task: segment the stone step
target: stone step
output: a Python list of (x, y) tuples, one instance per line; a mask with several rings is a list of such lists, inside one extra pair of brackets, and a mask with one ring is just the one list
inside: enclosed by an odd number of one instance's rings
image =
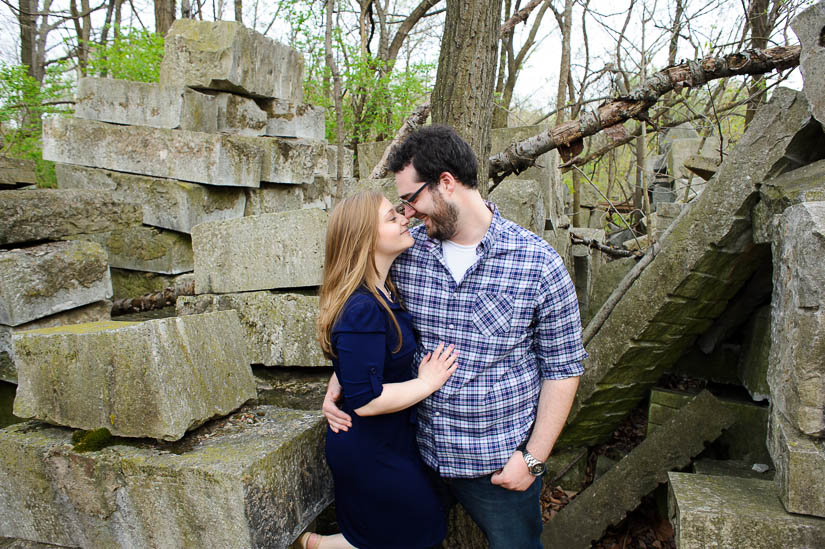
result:
[(231, 293), (262, 290), (317, 286), (321, 284), (324, 256), (324, 248), (328, 215), (320, 209), (304, 209), (249, 217), (227, 221), (204, 223), (194, 228), (192, 233), (195, 267), (195, 290), (197, 294), (214, 293)]
[(319, 297), (294, 294), (277, 294), (266, 291), (213, 295), (182, 296), (177, 299), (176, 311), (179, 316), (224, 310), (234, 310), (238, 312), (244, 332), (250, 363), (268, 366), (331, 366), (331, 362), (323, 356), (317, 340), (315, 323), (319, 312)]
[(782, 414), (777, 408), (773, 408), (770, 417), (768, 446), (776, 471), (775, 479), (776, 489), (783, 504), (788, 512), (825, 517), (825, 491), (823, 491), (823, 479), (825, 479), (825, 440), (808, 436), (798, 430), (789, 419)]
[[(246, 203), (246, 190), (197, 184), (170, 179), (145, 176), (68, 164), (59, 163), (55, 165), (58, 187), (62, 189), (81, 189), (110, 192), (113, 196), (143, 206), (143, 224), (190, 234), (193, 226), (204, 222), (238, 218), (243, 216)], [(300, 187), (291, 185), (282, 185), (287, 188)]]
[(12, 335), (12, 343), (18, 375), (18, 389), (13, 413), (20, 418), (35, 418), (55, 424), (90, 430), (105, 428), (117, 436), (178, 440), (189, 430), (212, 418), (230, 413), (255, 395), (255, 386), (246, 353), (240, 323), (234, 310), (207, 314), (154, 320), (139, 323), (119, 322), (101, 322), (41, 329)]
[(174, 444), (111, 439), (107, 447), (82, 453), (72, 448), (72, 430), (29, 421), (0, 431), (0, 536), (73, 547), (170, 547), (240, 549), (264, 547), (285, 549), (332, 500), (332, 481), (324, 460), (325, 423), (319, 411), (297, 411), (261, 405), (211, 423)]
[(735, 547), (746, 547), (750, 549), (774, 549), (778, 547), (811, 548), (820, 548), (825, 537), (825, 519), (790, 514), (785, 511), (775, 493), (773, 482), (766, 480), (672, 472), (668, 474), (669, 488), (669, 509), (670, 521), (674, 528), (676, 546), (680, 549), (697, 549)]
[(188, 19), (177, 19), (165, 36), (165, 51), (159, 74), (159, 80), (162, 85), (179, 85), (206, 89), (239, 93), (259, 98), (275, 98), (301, 103), (303, 98), (303, 81), (304, 59), (298, 51), (277, 42), (236, 22), (224, 21), (207, 22)]
[(43, 244), (29, 248), (0, 251), (0, 324), (8, 326), (18, 326), (34, 320), (96, 302), (112, 298), (112, 289), (106, 252), (99, 244), (84, 241)]
[(566, 549), (589, 548), (592, 542), (599, 539), (607, 527), (620, 521), (641, 502), (642, 497), (654, 490), (659, 483), (667, 481), (667, 471), (688, 465), (691, 458), (703, 450), (705, 442), (710, 442), (718, 438), (722, 431), (734, 422), (734, 418), (727, 408), (708, 392), (703, 391), (675, 414), (667, 423), (649, 435), (641, 444), (582, 492), (546, 523), (542, 535), (542, 542), (547, 547), (562, 547)]
[(0, 218), (0, 246), (49, 240), (57, 240), (79, 234), (113, 230), (141, 224), (140, 207), (108, 192), (79, 190), (34, 189), (27, 190), (6, 191), (0, 194), (0, 210), (3, 214)]

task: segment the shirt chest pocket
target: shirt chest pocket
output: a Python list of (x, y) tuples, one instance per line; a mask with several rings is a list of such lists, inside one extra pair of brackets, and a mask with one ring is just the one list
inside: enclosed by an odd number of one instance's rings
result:
[(502, 335), (509, 332), (513, 315), (513, 308), (511, 297), (505, 294), (500, 294), (485, 292), (480, 292), (477, 296), (472, 309), (471, 318), (474, 325), (483, 335), (488, 336)]

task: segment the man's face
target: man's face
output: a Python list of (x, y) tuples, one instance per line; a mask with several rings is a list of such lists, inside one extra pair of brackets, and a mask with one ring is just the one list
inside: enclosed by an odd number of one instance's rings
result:
[[(403, 203), (403, 215), (408, 218), (413, 217), (419, 219), (424, 223), (428, 236), (440, 240), (447, 240), (453, 237), (457, 231), (458, 211), (455, 205), (448, 202), (443, 197), (439, 187), (432, 188), (428, 186), (416, 194), (424, 184), (411, 163), (402, 170), (394, 174), (399, 197), (410, 202)], [(413, 200), (409, 199), (414, 196)]]

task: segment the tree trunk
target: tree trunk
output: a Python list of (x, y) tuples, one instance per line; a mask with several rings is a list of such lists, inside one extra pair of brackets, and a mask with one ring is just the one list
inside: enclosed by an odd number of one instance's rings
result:
[(156, 33), (165, 36), (174, 21), (176, 17), (176, 4), (175, 0), (154, 0), (154, 9), (156, 28)]
[[(747, 16), (749, 20), (751, 31), (751, 47), (761, 49), (766, 47), (768, 43), (768, 36), (770, 32), (768, 17), (769, 0), (751, 0)], [(747, 104), (745, 116), (745, 126), (747, 127), (754, 116), (756, 111), (766, 100), (764, 92), (765, 86), (765, 81), (762, 75), (752, 77), (749, 87), (748, 92), (751, 98)]]
[(242, 0), (234, 0), (234, 13), (235, 21), (239, 23), (243, 24), (242, 9)]
[(568, 77), (570, 73), (571, 59), (571, 41), (573, 0), (565, 0), (564, 12), (561, 17), (557, 17), (562, 36), (561, 58), (559, 70), (556, 106), (556, 124), (561, 123), (564, 119), (564, 109), (567, 92), (567, 87)]
[(479, 161), (479, 190), (486, 197), (487, 185), (487, 159), (490, 149), (490, 131), (492, 115), (497, 51), (500, 24), (501, 0), (447, 0), (446, 17), (436, 81), (432, 95), (432, 122), (452, 126), (470, 144)]
[(36, 34), (35, 25), (35, 16), (33, 15), (37, 10), (37, 0), (19, 0), (18, 6), (19, 8), (18, 18), (20, 30), (20, 63), (27, 65), (27, 74), (33, 78), (36, 78), (35, 63), (35, 38)]

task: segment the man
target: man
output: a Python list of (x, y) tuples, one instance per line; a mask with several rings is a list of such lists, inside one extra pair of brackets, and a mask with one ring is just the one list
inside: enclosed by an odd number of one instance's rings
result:
[[(459, 368), (441, 389), (418, 405), (418, 445), (424, 461), (441, 479), (444, 490), (461, 503), (485, 533), (492, 548), (541, 548), (540, 481), (536, 482), (570, 411), (586, 355), (581, 342), (581, 325), (574, 287), (559, 255), (538, 236), (501, 217), (494, 206), (484, 201), (478, 191), (477, 161), (471, 147), (449, 127), (433, 125), (415, 130), (390, 157), (389, 168), (394, 172), (401, 203), (397, 211), (424, 222), (410, 231), (416, 243), (396, 260), (390, 273), (414, 322), (419, 339), (415, 366), (426, 351), (443, 342), (454, 344), (459, 353)], [(349, 417), (333, 404), (341, 392), (333, 376), (324, 404), (324, 412), (334, 431), (349, 427)]]

